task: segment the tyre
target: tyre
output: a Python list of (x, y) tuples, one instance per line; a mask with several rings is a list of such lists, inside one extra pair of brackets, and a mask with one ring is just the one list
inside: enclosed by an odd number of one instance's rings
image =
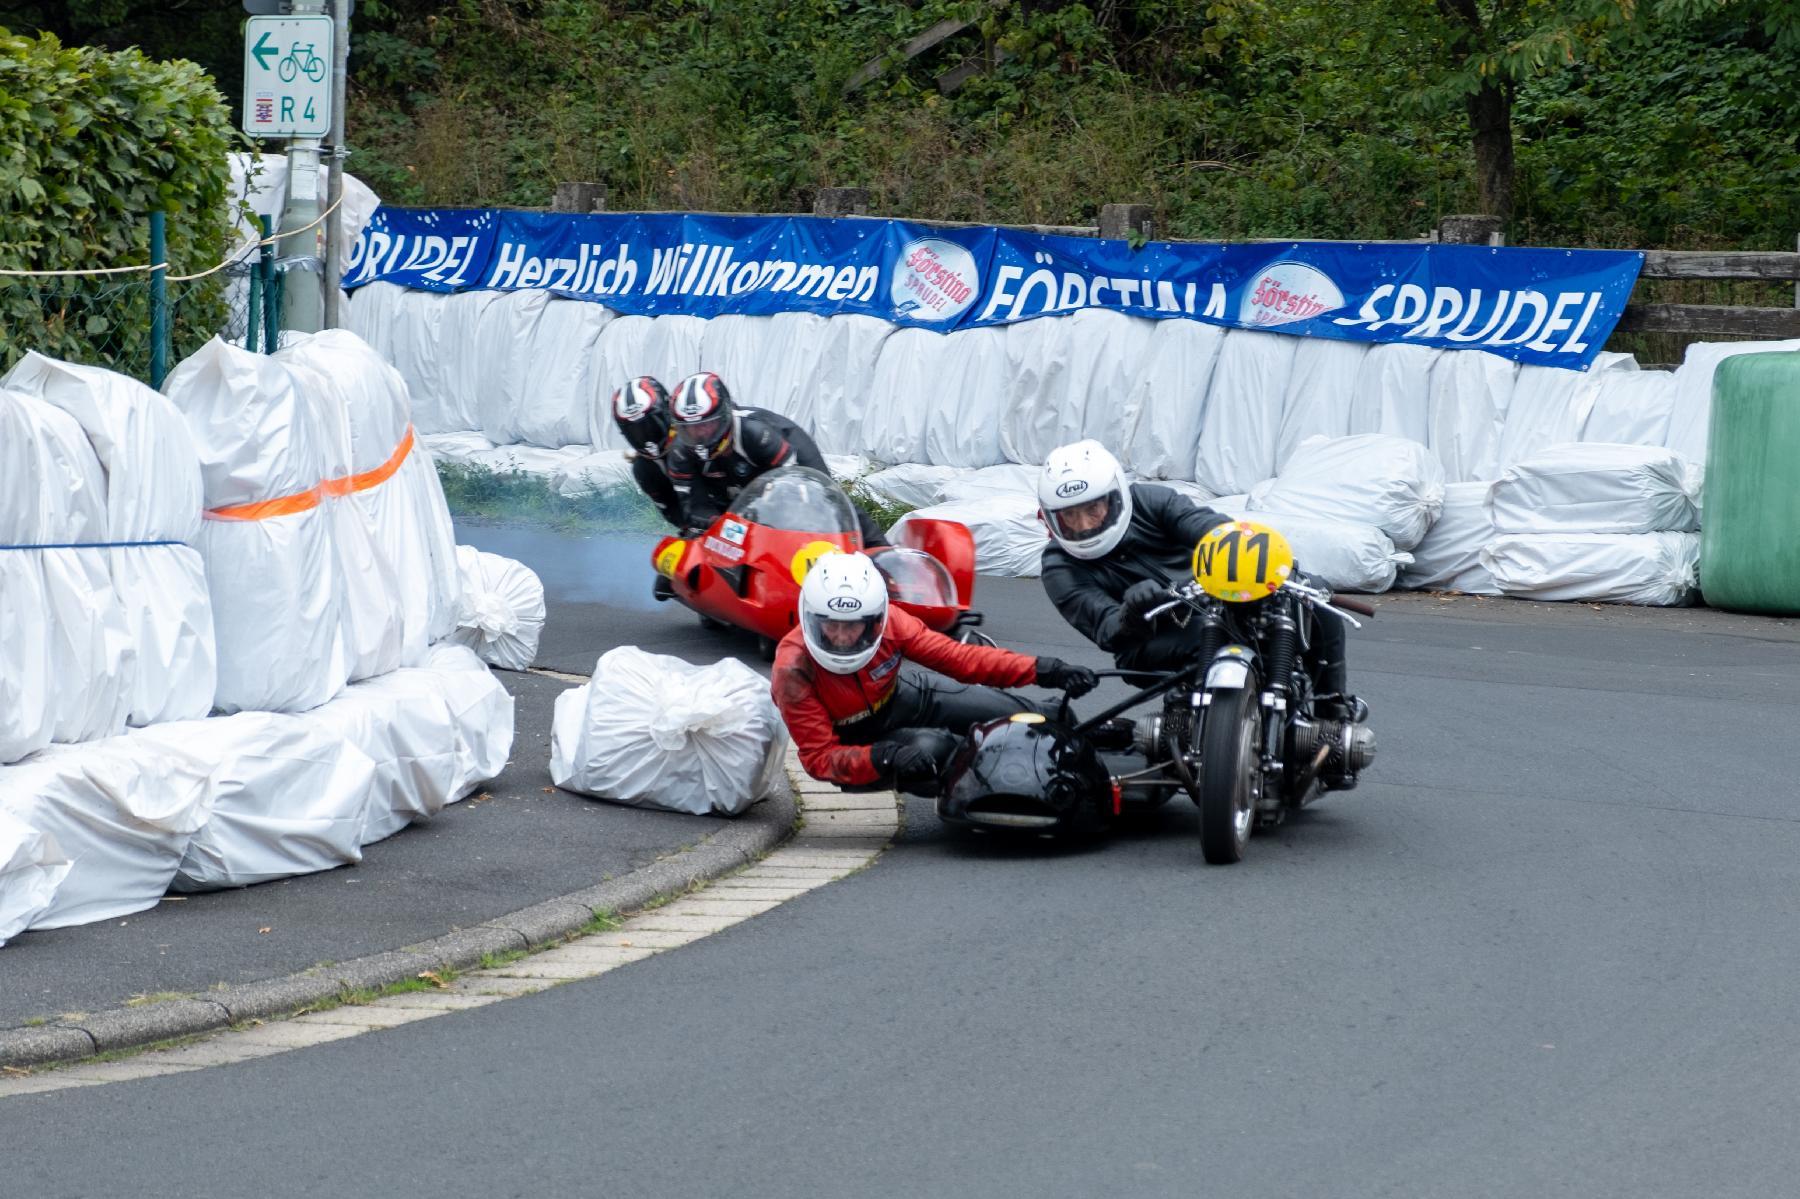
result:
[(759, 636), (757, 640), (757, 648), (759, 656), (766, 662), (774, 662), (779, 642), (771, 638)]
[(702, 627), (714, 631), (728, 630), (732, 627), (727, 623), (716, 619), (705, 614), (699, 614), (698, 619)]
[(1198, 778), (1201, 847), (1208, 864), (1229, 864), (1241, 860), (1254, 824), (1261, 779), (1261, 763), (1258, 744), (1261, 713), (1255, 689), (1215, 691), (1206, 712), (1201, 735), (1201, 760)]

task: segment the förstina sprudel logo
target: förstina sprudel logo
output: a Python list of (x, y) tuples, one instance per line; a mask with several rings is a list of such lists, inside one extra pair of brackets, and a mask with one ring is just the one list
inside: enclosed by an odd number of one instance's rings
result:
[(1282, 260), (1256, 275), (1242, 297), (1238, 313), (1238, 323), (1256, 326), (1275, 326), (1306, 320), (1342, 307), (1344, 303), (1342, 292), (1328, 275), (1309, 264)]
[(926, 238), (906, 243), (895, 266), (889, 294), (897, 317), (932, 323), (954, 320), (973, 304), (979, 289), (979, 274), (974, 257), (966, 248), (944, 239)]

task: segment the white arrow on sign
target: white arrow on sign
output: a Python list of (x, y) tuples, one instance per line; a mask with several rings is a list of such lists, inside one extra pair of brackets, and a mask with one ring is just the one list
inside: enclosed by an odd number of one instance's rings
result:
[(246, 23), (242, 128), (249, 136), (274, 138), (325, 137), (331, 128), (331, 67), (334, 44), (334, 21), (329, 15), (253, 16)]

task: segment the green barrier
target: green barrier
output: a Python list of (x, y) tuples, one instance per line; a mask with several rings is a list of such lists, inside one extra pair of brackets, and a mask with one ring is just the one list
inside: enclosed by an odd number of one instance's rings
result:
[(1706, 472), (1700, 574), (1703, 596), (1709, 605), (1748, 612), (1800, 615), (1800, 351), (1736, 355), (1720, 363), (1714, 378)]

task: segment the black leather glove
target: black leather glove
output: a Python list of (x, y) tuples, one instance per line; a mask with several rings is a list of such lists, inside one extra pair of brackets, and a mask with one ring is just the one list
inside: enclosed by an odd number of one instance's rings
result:
[(1051, 657), (1039, 657), (1036, 662), (1036, 683), (1041, 686), (1064, 691), (1072, 698), (1078, 698), (1093, 690), (1100, 683), (1097, 674), (1089, 668), (1067, 663)]
[(1166, 588), (1161, 584), (1148, 579), (1136, 583), (1126, 590), (1121, 602), (1122, 606), (1121, 623), (1128, 628), (1137, 631), (1146, 631), (1151, 623), (1147, 614), (1166, 600)]
[(936, 781), (938, 774), (937, 762), (931, 755), (914, 746), (889, 742), (877, 742), (871, 748), (871, 760), (877, 770), (884, 776), (892, 775), (896, 785), (904, 787), (926, 784)]

